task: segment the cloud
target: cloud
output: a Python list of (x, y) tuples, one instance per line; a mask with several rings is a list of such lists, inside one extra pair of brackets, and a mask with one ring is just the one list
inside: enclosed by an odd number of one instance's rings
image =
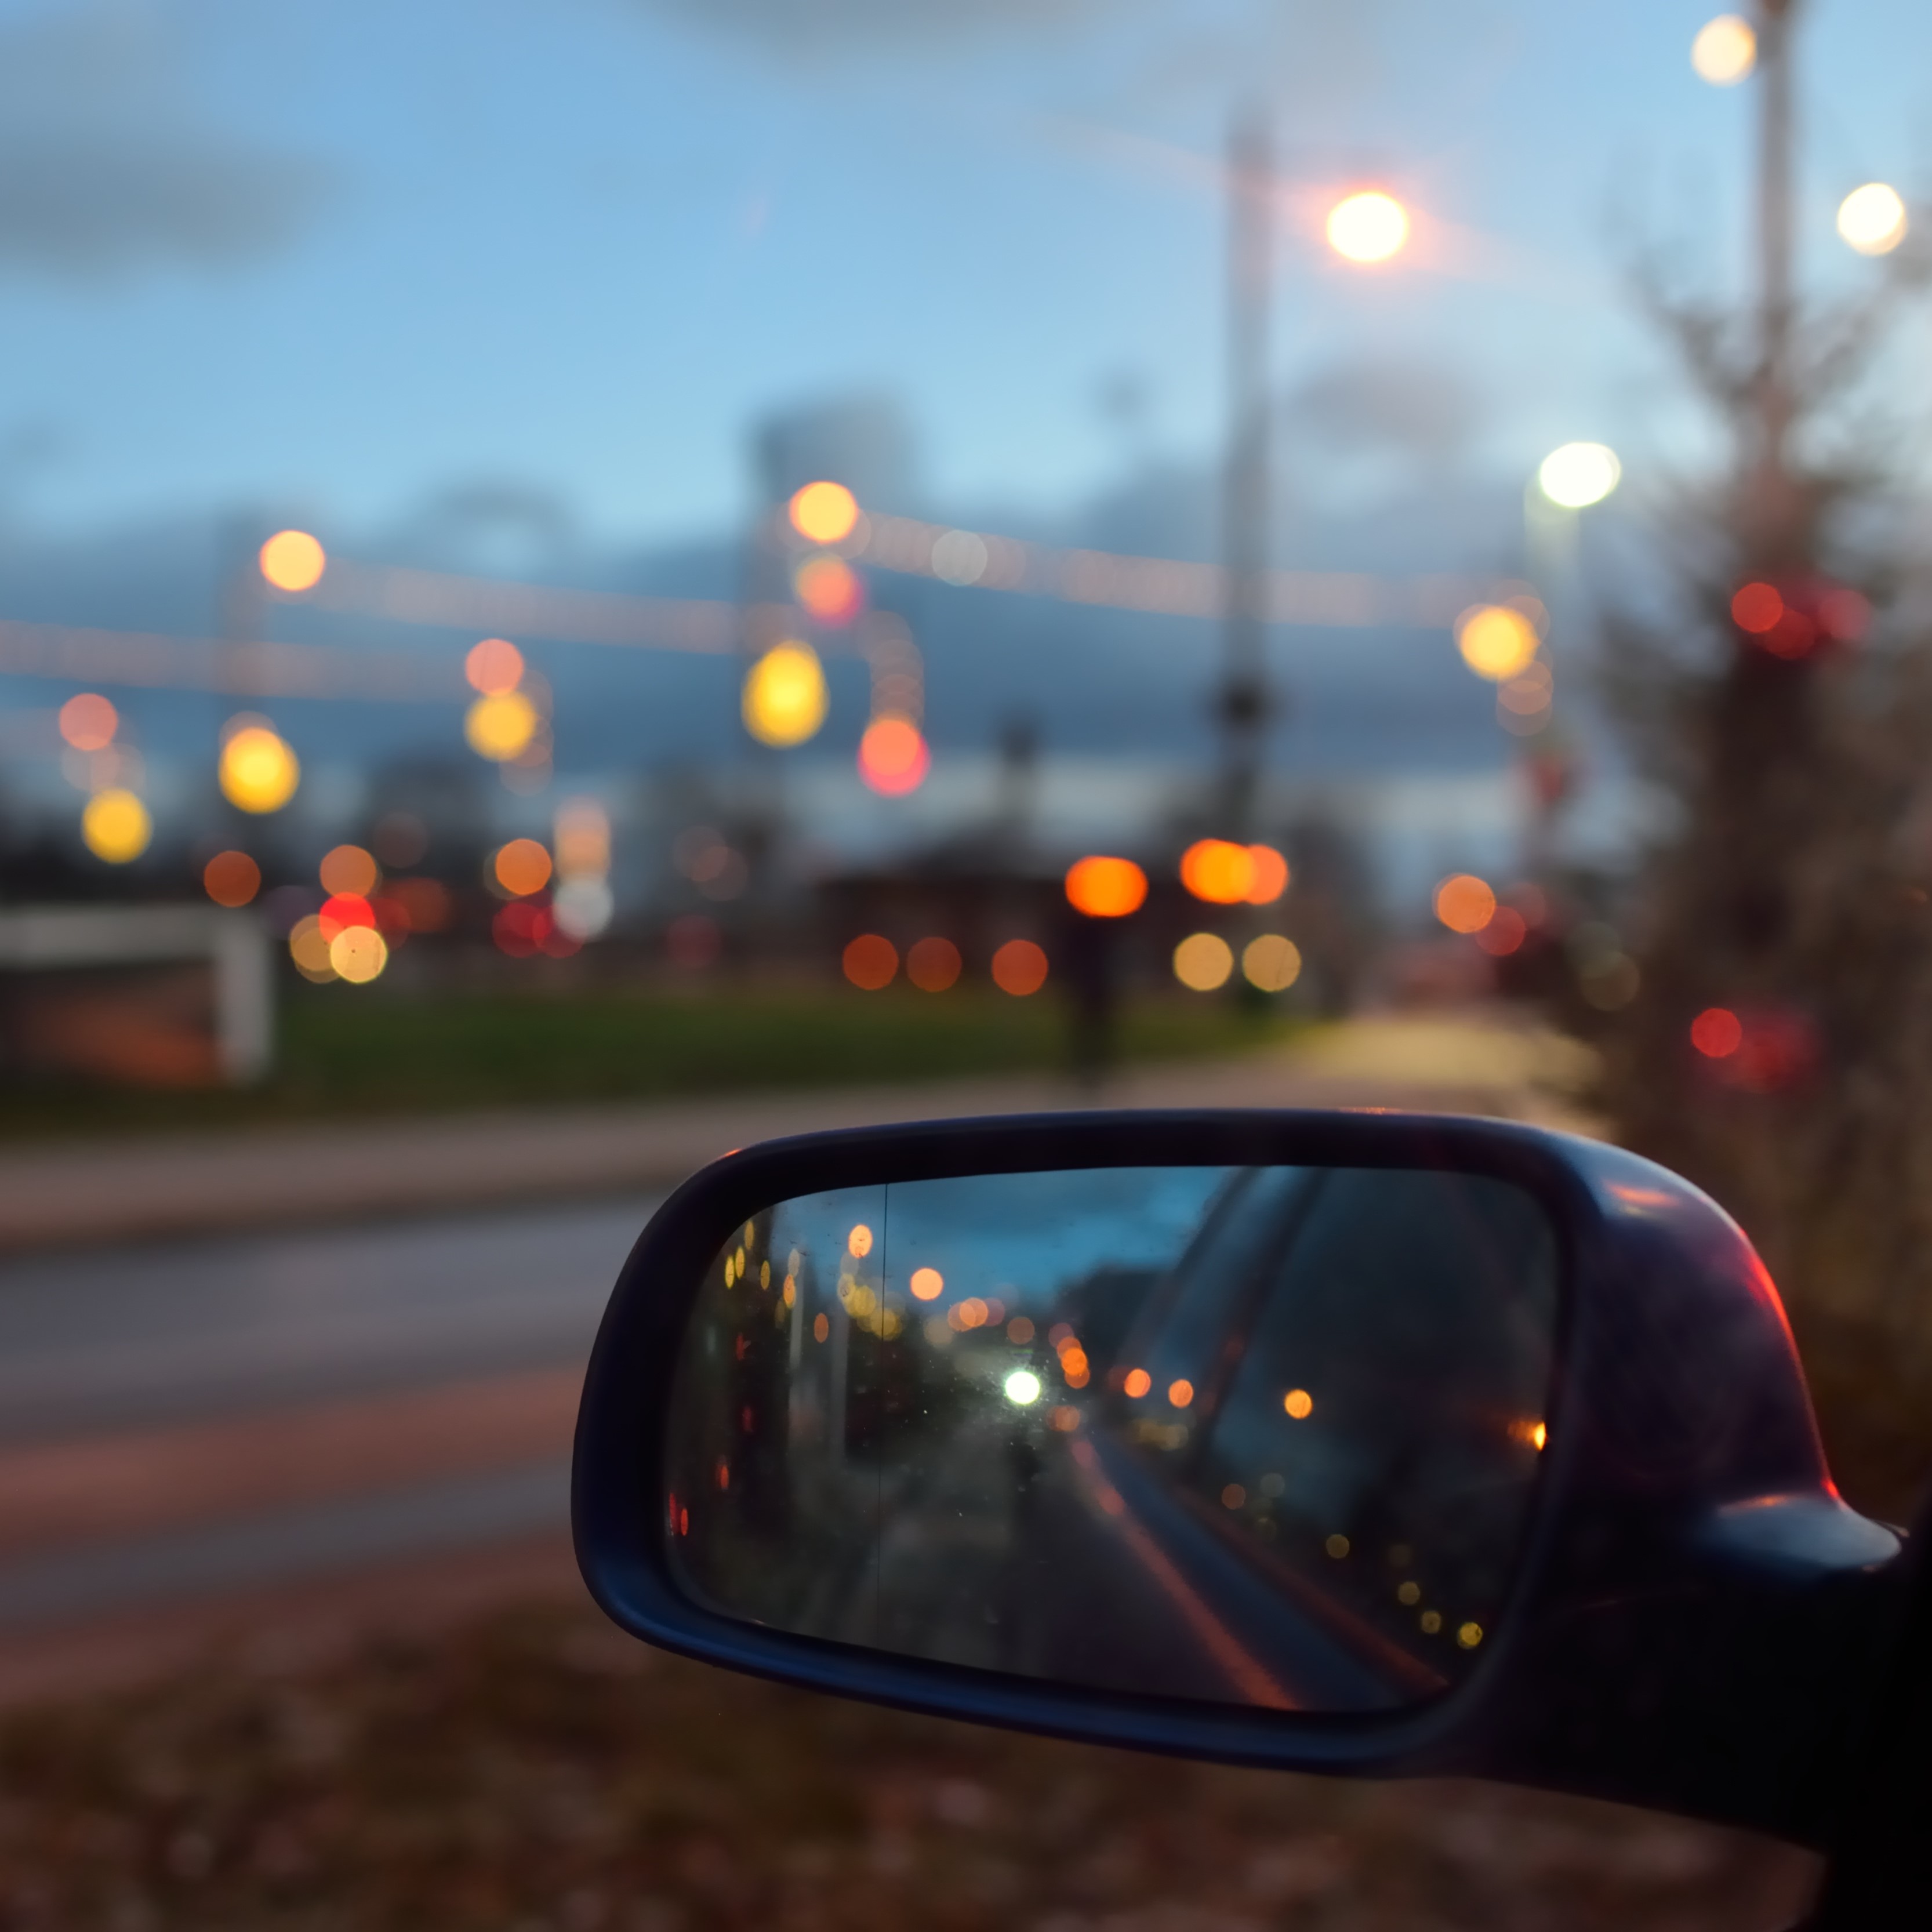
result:
[(0, 29), (0, 267), (68, 282), (97, 282), (166, 264), (207, 269), (247, 262), (284, 247), (306, 224), (328, 185), (325, 172), (313, 161), (226, 136), (203, 124), (175, 58), (144, 13), (100, 5), (72, 16), (11, 23)]
[(1287, 399), (1285, 412), (1298, 433), (1336, 452), (1442, 463), (1462, 452), (1480, 422), (1480, 402), (1467, 380), (1451, 368), (1420, 362), (1364, 359), (1337, 363), (1300, 385)]
[(769, 42), (790, 51), (846, 51), (856, 47), (884, 51), (1013, 27), (1036, 27), (1054, 25), (1099, 10), (1099, 0), (640, 0), (652, 10), (696, 25)]

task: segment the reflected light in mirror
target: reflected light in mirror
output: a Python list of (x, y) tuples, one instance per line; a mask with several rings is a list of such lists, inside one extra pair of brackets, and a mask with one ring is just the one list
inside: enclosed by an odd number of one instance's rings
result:
[[(1383, 1710), (1423, 1702), (1453, 1688), (1506, 1603), (1541, 1466), (1533, 1430), (1548, 1396), (1558, 1276), (1554, 1232), (1532, 1197), (1507, 1182), (1443, 1171), (1178, 1166), (990, 1174), (838, 1188), (755, 1212), (716, 1250), (679, 1357), (662, 1496), (677, 1586), (727, 1614), (803, 1635), (983, 1670), (1168, 1696), (1301, 1710)], [(793, 1298), (746, 1292), (775, 1277), (781, 1255)]]

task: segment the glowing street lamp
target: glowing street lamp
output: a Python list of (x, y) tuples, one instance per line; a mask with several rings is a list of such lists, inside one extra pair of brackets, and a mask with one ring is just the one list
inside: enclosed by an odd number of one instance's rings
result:
[(1563, 445), (1546, 457), (1537, 472), (1537, 484), (1549, 502), (1563, 509), (1580, 510), (1602, 502), (1616, 489), (1621, 478), (1621, 464), (1615, 452), (1601, 443), (1578, 442)]
[(1690, 56), (1692, 67), (1700, 79), (1714, 86), (1727, 87), (1738, 84), (1749, 76), (1755, 67), (1757, 46), (1756, 33), (1749, 22), (1738, 15), (1726, 14), (1714, 17), (1700, 30), (1693, 42)]
[(1859, 254), (1874, 256), (1891, 253), (1904, 241), (1909, 226), (1908, 212), (1901, 196), (1888, 184), (1873, 182), (1856, 189), (1845, 197), (1837, 212), (1836, 226), (1841, 238)]
[(1408, 239), (1411, 224), (1407, 210), (1394, 197), (1380, 190), (1354, 192), (1336, 203), (1330, 210), (1325, 222), (1326, 238), (1331, 248), (1346, 260), (1364, 266), (1387, 261), (1400, 251)]

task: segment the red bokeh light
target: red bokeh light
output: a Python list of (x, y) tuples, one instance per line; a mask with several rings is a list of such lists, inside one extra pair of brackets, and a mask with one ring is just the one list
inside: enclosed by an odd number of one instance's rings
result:
[(511, 957), (526, 958), (539, 952), (552, 958), (567, 957), (580, 950), (580, 942), (558, 926), (548, 902), (520, 898), (500, 907), (492, 922), (492, 936), (499, 949)]
[(841, 962), (844, 976), (854, 986), (868, 992), (882, 989), (896, 976), (898, 965), (898, 951), (890, 940), (878, 934), (861, 934), (850, 941), (844, 950)]
[(1528, 923), (1521, 912), (1508, 904), (1496, 908), (1490, 920), (1473, 935), (1479, 948), (1493, 956), (1503, 957), (1516, 952), (1522, 944), (1528, 932)]
[(922, 782), (930, 767), (930, 752), (922, 734), (908, 718), (886, 715), (874, 719), (863, 734), (856, 760), (860, 778), (870, 788), (884, 796), (896, 796), (911, 793)]
[(1047, 979), (1049, 968), (1048, 957), (1043, 949), (1031, 940), (1016, 938), (999, 946), (992, 958), (991, 969), (994, 983), (1000, 990), (1016, 997), (1026, 997), (1038, 991)]
[(1771, 632), (1785, 614), (1786, 605), (1780, 592), (1768, 583), (1754, 581), (1743, 585), (1734, 595), (1730, 605), (1732, 618), (1740, 628), (1756, 636)]
[(375, 928), (378, 923), (369, 899), (356, 894), (334, 894), (325, 901), (318, 914), (319, 929), (324, 940), (331, 941), (343, 931), (356, 927)]
[(1736, 1013), (1726, 1008), (1713, 1007), (1700, 1012), (1691, 1023), (1689, 1035), (1694, 1049), (1708, 1059), (1721, 1059), (1736, 1054), (1744, 1038), (1742, 1025)]

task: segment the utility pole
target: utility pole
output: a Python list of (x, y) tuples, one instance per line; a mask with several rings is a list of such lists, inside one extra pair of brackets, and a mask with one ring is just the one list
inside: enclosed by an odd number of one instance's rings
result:
[(1225, 667), (1216, 710), (1223, 736), (1220, 836), (1240, 841), (1251, 838), (1270, 705), (1265, 664), (1270, 464), (1269, 320), (1273, 261), (1274, 184), (1269, 131), (1265, 113), (1252, 106), (1238, 112), (1230, 129), (1227, 165), (1228, 230), (1228, 422), (1223, 506)]
[(1792, 56), (1796, 0), (1758, 0), (1757, 69), (1760, 88), (1757, 194), (1758, 310), (1753, 445), (1745, 453), (1750, 538), (1770, 563), (1781, 562), (1799, 532), (1802, 514), (1787, 467), (1789, 436), (1795, 410), (1791, 352), (1794, 313), (1792, 242), (1793, 123)]

